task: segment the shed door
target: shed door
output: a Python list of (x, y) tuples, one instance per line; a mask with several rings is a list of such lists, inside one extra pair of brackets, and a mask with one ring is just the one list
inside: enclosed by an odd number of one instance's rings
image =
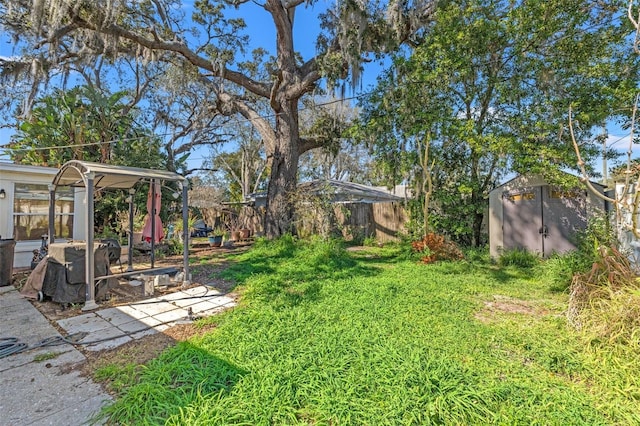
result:
[(586, 210), (586, 194), (584, 190), (560, 190), (547, 186), (543, 188), (544, 196), (543, 223), (547, 235), (544, 241), (544, 255), (548, 256), (555, 252), (560, 253), (576, 249), (576, 233), (580, 230), (585, 229), (587, 225)]
[(544, 256), (548, 256), (555, 252), (563, 252), (575, 249), (575, 239), (577, 231), (586, 227), (586, 194), (583, 190), (561, 191), (548, 186), (521, 189), (503, 194), (503, 240), (505, 249), (523, 248), (529, 251), (538, 253)]
[(531, 188), (523, 188), (516, 191), (506, 192), (503, 195), (503, 242), (505, 250), (512, 249), (521, 248), (531, 252), (544, 254), (543, 240), (539, 231), (542, 227), (542, 195), (540, 186)]

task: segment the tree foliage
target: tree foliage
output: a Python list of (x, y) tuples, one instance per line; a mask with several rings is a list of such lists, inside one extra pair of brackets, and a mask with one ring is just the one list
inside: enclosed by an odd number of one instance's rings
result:
[[(150, 130), (136, 123), (136, 110), (130, 108), (124, 92), (109, 94), (104, 93), (91, 86), (79, 86), (66, 91), (56, 89), (49, 95), (35, 101), (30, 117), (23, 122), (8, 145), (7, 152), (13, 161), (23, 164), (58, 167), (70, 160), (80, 160), (146, 168), (161, 169), (165, 168), (165, 158), (161, 153), (161, 145), (159, 139), (151, 134)], [(96, 225), (101, 229), (117, 229), (117, 213), (128, 209), (125, 201), (126, 193), (97, 193), (100, 203), (96, 203)], [(134, 197), (135, 203), (140, 211), (146, 210), (146, 192), (140, 190)], [(160, 215), (166, 217), (167, 207), (173, 200), (165, 193), (166, 204)]]
[(567, 126), (567, 112), (571, 104), (578, 112), (585, 152), (593, 152), (592, 128), (621, 113), (616, 110), (634, 88), (637, 81), (638, 61), (629, 55), (623, 41), (630, 29), (620, 17), (624, 10), (620, 3), (577, 0), (543, 2), (468, 0), (461, 2), (442, 1), (438, 6), (437, 19), (429, 29), (429, 36), (407, 55), (396, 57), (392, 68), (380, 78), (376, 90), (362, 102), (364, 112), (358, 134), (370, 143), (380, 164), (393, 182), (409, 180), (421, 189), (423, 180), (418, 154), (423, 151), (425, 140), (429, 141), (431, 158), (435, 161), (430, 172), (434, 190), (434, 201), (430, 221), (437, 231), (446, 233), (465, 244), (482, 244), (482, 224), (487, 206), (486, 196), (500, 178), (510, 172), (541, 172), (553, 181), (555, 171), (576, 167)]
[(140, 167), (156, 168), (164, 166), (164, 159), (160, 152), (160, 144), (158, 139), (150, 134), (149, 130), (138, 125), (135, 120), (135, 110), (131, 110), (123, 101), (125, 93), (105, 94), (89, 86), (79, 86), (68, 91), (56, 90), (51, 94), (37, 100), (28, 120), (23, 121), (8, 147), (7, 151), (12, 160), (24, 164), (58, 167), (70, 160), (80, 160)]
[(265, 189), (265, 177), (267, 165), (262, 142), (255, 130), (247, 123), (237, 123), (227, 129), (235, 134), (233, 138), (236, 142), (237, 150), (228, 152), (217, 149), (213, 151), (211, 157), (206, 161), (213, 169), (211, 179), (216, 185), (224, 188), (228, 199), (235, 202), (245, 202), (251, 193)]
[(323, 141), (321, 147), (306, 152), (301, 156), (300, 173), (301, 180), (347, 180), (353, 182), (370, 184), (375, 177), (371, 175), (370, 158), (367, 148), (350, 137), (348, 130), (353, 124), (357, 118), (358, 112), (348, 101), (329, 97), (319, 97), (305, 100), (306, 107), (301, 113), (302, 132), (306, 135), (312, 135), (316, 138)]

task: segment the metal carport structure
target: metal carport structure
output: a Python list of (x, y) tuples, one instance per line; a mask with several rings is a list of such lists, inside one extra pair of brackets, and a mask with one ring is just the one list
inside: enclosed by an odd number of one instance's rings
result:
[[(98, 307), (95, 301), (95, 278), (93, 248), (94, 244), (94, 193), (106, 188), (131, 190), (134, 186), (143, 181), (149, 181), (152, 185), (153, 197), (155, 197), (155, 181), (168, 181), (177, 182), (182, 190), (182, 209), (184, 241), (183, 259), (184, 275), (182, 286), (189, 285), (188, 243), (188, 187), (186, 178), (173, 172), (140, 168), (110, 165), (106, 164), (73, 160), (64, 164), (54, 178), (49, 188), (49, 244), (55, 243), (54, 228), (55, 206), (55, 194), (58, 186), (82, 187), (86, 188), (86, 234), (85, 269), (87, 289), (84, 310), (90, 310)], [(155, 229), (155, 210), (150, 215), (152, 226), (151, 246), (152, 268), (155, 245), (155, 239), (153, 233)], [(133, 247), (133, 229), (129, 229), (128, 241), (130, 253)], [(130, 227), (132, 226), (133, 216), (132, 200), (130, 203)]]

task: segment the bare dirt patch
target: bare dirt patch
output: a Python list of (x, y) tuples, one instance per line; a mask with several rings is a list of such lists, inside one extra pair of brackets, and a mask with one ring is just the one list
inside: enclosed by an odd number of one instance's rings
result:
[(494, 295), (492, 301), (485, 301), (483, 309), (475, 314), (475, 318), (483, 323), (487, 323), (497, 321), (498, 317), (503, 314), (511, 314), (535, 316), (543, 316), (552, 313), (547, 309), (539, 306), (534, 302), (498, 295)]

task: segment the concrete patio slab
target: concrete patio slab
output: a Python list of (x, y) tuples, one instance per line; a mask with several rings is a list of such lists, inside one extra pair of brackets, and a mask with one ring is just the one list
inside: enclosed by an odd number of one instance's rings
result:
[(203, 296), (212, 295), (218, 293), (217, 290), (204, 286), (196, 286), (198, 287), (193, 287), (188, 289), (182, 290), (181, 293), (183, 293), (189, 296)]
[(149, 317), (149, 315), (128, 305), (122, 305), (124, 306), (120, 306), (113, 308), (121, 312), (127, 316), (133, 319), (140, 319)]
[(211, 303), (207, 301), (201, 301), (197, 303), (188, 307), (192, 309), (192, 314), (199, 314), (201, 313), (218, 307), (218, 305)]
[(57, 321), (58, 325), (64, 329), (70, 334), (82, 332), (93, 333), (113, 327), (112, 324), (99, 316), (95, 313), (91, 313), (68, 318)]
[(152, 328), (148, 329), (131, 334), (132, 339), (137, 340), (150, 335), (160, 332), (164, 331), (164, 329), (160, 329), (156, 330), (155, 328)]
[(116, 307), (95, 311), (96, 315), (108, 322), (112, 325), (117, 326), (133, 321), (136, 318), (133, 318), (129, 315)]
[[(12, 389), (0, 395), (0, 424), (20, 425), (77, 425), (86, 424), (110, 398), (98, 385), (88, 378), (80, 376), (77, 365), (85, 361), (85, 356), (70, 344), (35, 348), (25, 352), (0, 359), (0, 373), (4, 389)], [(59, 320), (57, 324), (69, 335), (80, 332), (88, 333), (80, 342), (101, 341), (85, 346), (85, 350), (96, 351), (114, 348), (124, 343), (165, 330), (188, 317), (188, 308), (199, 317), (211, 315), (235, 305), (235, 300), (204, 286), (200, 286), (146, 300), (142, 303), (102, 309), (74, 317)], [(47, 338), (62, 336), (35, 307), (12, 287), (1, 287), (0, 292), (0, 337), (15, 337), (32, 347)]]
[(149, 303), (130, 305), (130, 306), (137, 310), (142, 312), (150, 316), (152, 316), (163, 313), (173, 310), (180, 309), (177, 306), (168, 302), (159, 301), (158, 303), (152, 302), (147, 302)]
[[(115, 348), (133, 339), (126, 333), (116, 327), (111, 327), (109, 328), (90, 333), (83, 339), (79, 342), (82, 343), (89, 342), (97, 340), (99, 342), (92, 344), (88, 344), (84, 346), (87, 351), (97, 351)], [(70, 335), (74, 332), (70, 331)]]
[(182, 320), (188, 320), (188, 311), (183, 309), (175, 309), (170, 311), (164, 312), (158, 314), (153, 317), (163, 323), (167, 324), (175, 321)]
[(195, 305), (204, 301), (211, 301), (223, 296), (211, 294), (213, 295), (201, 296), (187, 296), (186, 298), (173, 300), (170, 302), (177, 306), (185, 308)]

